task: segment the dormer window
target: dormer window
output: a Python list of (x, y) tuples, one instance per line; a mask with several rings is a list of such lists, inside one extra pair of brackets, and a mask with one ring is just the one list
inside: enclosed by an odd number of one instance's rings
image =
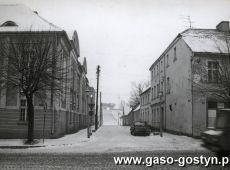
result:
[(1, 27), (8, 26), (18, 26), (15, 22), (11, 21), (8, 21), (4, 22), (1, 26)]

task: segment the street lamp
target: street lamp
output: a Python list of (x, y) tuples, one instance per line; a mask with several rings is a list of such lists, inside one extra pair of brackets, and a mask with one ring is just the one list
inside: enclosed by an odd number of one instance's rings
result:
[(93, 111), (94, 105), (95, 107), (94, 98), (92, 94), (90, 96), (90, 101), (89, 99), (88, 105), (90, 109), (88, 115), (89, 113), (90, 121), (88, 125), (88, 132), (87, 130), (88, 134), (89, 135), (87, 135), (89, 139), (91, 137), (89, 136), (93, 133), (91, 131), (92, 117), (94, 113)]

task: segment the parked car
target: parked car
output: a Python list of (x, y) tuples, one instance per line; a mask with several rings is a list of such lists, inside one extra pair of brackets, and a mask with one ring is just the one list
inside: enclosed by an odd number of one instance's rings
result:
[(222, 110), (217, 110), (216, 118), (215, 129), (211, 129), (206, 131), (202, 133), (202, 139), (204, 143), (203, 147), (204, 146), (214, 152), (215, 152), (218, 157), (227, 156), (230, 154), (230, 113), (230, 109), (220, 109)]
[(151, 131), (149, 126), (146, 122), (142, 121), (136, 121), (132, 123), (130, 127), (130, 131), (131, 135), (150, 135)]

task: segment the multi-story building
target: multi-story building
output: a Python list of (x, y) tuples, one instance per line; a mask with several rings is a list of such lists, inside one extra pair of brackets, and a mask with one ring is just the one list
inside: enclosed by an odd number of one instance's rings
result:
[[(208, 95), (208, 93), (202, 93), (197, 89), (196, 84), (205, 85), (212, 83), (216, 72), (216, 68), (214, 63), (218, 60), (225, 58), (229, 55), (229, 44), (226, 44), (226, 39), (229, 40), (229, 22), (224, 21), (217, 25), (216, 29), (195, 29), (191, 28), (184, 31), (177, 36), (169, 45), (166, 49), (150, 67), (151, 79), (151, 112), (153, 115), (153, 120), (157, 122), (162, 122), (163, 128), (168, 131), (194, 136), (200, 136), (201, 132), (213, 126), (213, 123), (215, 119), (216, 109), (228, 107), (226, 102), (213, 96)], [(196, 74), (197, 64), (201, 68), (201, 63), (205, 63), (207, 66), (207, 75), (203, 75), (201, 76)], [(196, 79), (196, 83), (194, 83), (194, 79)]]
[(149, 125), (153, 125), (152, 118), (152, 116), (150, 112), (150, 96), (151, 88), (148, 88), (140, 94), (140, 114), (138, 119), (144, 121), (146, 121)]
[[(43, 128), (44, 128), (45, 136), (47, 138), (56, 138), (68, 133), (72, 133), (87, 126), (87, 118), (88, 110), (86, 89), (90, 87), (86, 76), (87, 72), (86, 58), (82, 66), (78, 60), (80, 56), (79, 43), (77, 32), (75, 30), (70, 39), (65, 31), (57, 27), (39, 16), (37, 12), (32, 11), (23, 5), (0, 5), (0, 34), (1, 40), (6, 39), (15, 39), (21, 36), (28, 35), (36, 37), (40, 34), (48, 36), (56, 34), (56, 40), (52, 47), (57, 48), (60, 52), (63, 67), (67, 66), (67, 73), (65, 81), (62, 82), (65, 89), (63, 93), (56, 94), (52, 91), (48, 91), (45, 98), (39, 98), (34, 95), (34, 107), (35, 111), (34, 120), (34, 138), (42, 138)], [(27, 102), (25, 98), (22, 94), (18, 92), (20, 90), (13, 90), (9, 88), (0, 89), (0, 138), (26, 138), (28, 122), (27, 117)], [(47, 109), (43, 109), (45, 105)]]

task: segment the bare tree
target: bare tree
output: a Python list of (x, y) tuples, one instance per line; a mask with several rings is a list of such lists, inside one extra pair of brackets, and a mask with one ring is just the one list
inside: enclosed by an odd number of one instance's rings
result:
[(210, 57), (208, 63), (206, 57), (195, 57), (193, 61), (193, 82), (194, 90), (197, 92), (224, 102), (229, 104), (230, 102), (230, 38), (228, 34), (224, 37), (225, 43), (225, 48), (227, 52), (223, 53), (219, 46), (217, 46), (220, 52), (220, 53), (217, 57), (216, 53), (214, 56), (207, 56)]
[(130, 94), (129, 103), (130, 106), (134, 106), (140, 102), (140, 95), (150, 84), (148, 80), (147, 82), (143, 82), (135, 83), (137, 82), (132, 82), (132, 89)]
[(25, 96), (27, 102), (28, 130), (27, 143), (32, 144), (34, 141), (34, 101), (33, 103), (34, 96), (39, 96), (45, 98), (48, 91), (53, 95), (55, 93), (64, 93), (67, 87), (66, 83), (67, 77), (68, 68), (66, 59), (63, 56), (63, 51), (61, 46), (59, 42), (61, 36), (56, 33), (52, 32), (19, 32), (9, 36), (1, 36), (0, 43), (0, 59), (2, 64), (0, 68), (0, 72), (1, 88), (9, 89), (13, 89), (21, 95)]

